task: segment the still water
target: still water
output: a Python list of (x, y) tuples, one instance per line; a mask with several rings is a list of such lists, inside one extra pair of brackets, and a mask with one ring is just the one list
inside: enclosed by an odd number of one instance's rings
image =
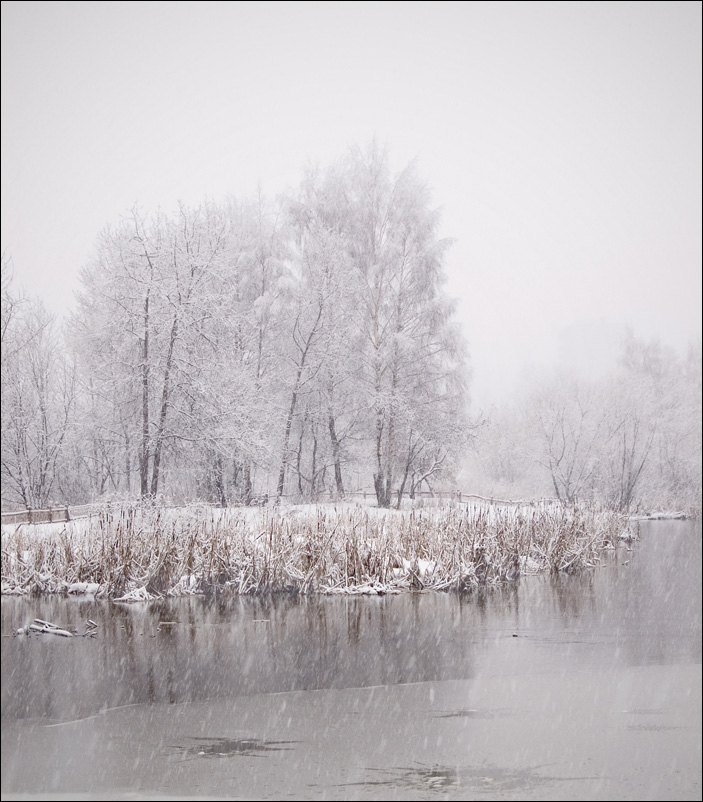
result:
[[(577, 576), (523, 578), (513, 586), (465, 595), (428, 593), (368, 598), (194, 598), (130, 605), (75, 599), (2, 599), (2, 798), (129, 799), (155, 798), (326, 799), (701, 799), (701, 528), (689, 522), (647, 522), (633, 550), (619, 549), (599, 569)], [(98, 623), (97, 637), (12, 636), (13, 630), (37, 617), (85, 633), (87, 618)]]

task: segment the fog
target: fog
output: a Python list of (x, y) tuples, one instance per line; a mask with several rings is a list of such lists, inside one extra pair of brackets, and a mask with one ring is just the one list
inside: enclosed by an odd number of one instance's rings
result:
[(645, 340), (656, 336), (680, 352), (701, 329), (701, 11), (699, 3), (570, 4), (395, 3), (2, 3), (2, 249), (17, 285), (61, 316), (73, 307), (79, 269), (90, 259), (103, 226), (118, 224), (136, 204), (146, 212), (261, 192), (271, 198), (297, 184), (308, 161), (328, 164), (374, 138), (387, 148), (396, 171), (414, 160), (443, 212), (440, 235), (456, 240), (446, 256), (447, 286), (469, 345), (473, 375), (471, 393), (475, 410), (510, 398), (528, 373), (567, 362), (593, 377), (607, 368), (628, 325)]

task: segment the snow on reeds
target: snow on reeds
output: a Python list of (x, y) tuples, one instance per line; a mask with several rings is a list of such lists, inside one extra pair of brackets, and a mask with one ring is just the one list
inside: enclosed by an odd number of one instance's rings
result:
[(395, 593), (406, 589), (465, 590), (481, 585), (512, 581), (520, 575), (548, 571), (573, 571), (598, 564), (600, 552), (630, 535), (626, 518), (613, 512), (586, 508), (569, 509), (556, 505), (513, 507), (458, 505), (402, 511), (388, 511), (349, 505), (300, 508), (216, 509), (198, 505), (176, 510), (135, 505), (104, 509), (87, 520), (50, 527), (23, 525), (2, 528), (2, 593), (52, 592), (97, 593), (115, 600), (134, 601), (169, 595), (183, 595), (227, 589), (240, 594), (272, 592), (321, 593)]

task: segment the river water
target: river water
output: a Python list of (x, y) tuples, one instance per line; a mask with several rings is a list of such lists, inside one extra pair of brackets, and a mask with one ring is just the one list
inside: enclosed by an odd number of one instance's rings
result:
[[(575, 576), (523, 578), (512, 586), (464, 595), (424, 593), (380, 597), (270, 598), (192, 598), (127, 605), (90, 600), (2, 598), (2, 799), (110, 799), (232, 798), (243, 799), (701, 799), (701, 524), (661, 521), (641, 524), (642, 541), (612, 553), (600, 568)], [(96, 637), (12, 636), (13, 630), (37, 617), (85, 633), (87, 618), (98, 624)]]

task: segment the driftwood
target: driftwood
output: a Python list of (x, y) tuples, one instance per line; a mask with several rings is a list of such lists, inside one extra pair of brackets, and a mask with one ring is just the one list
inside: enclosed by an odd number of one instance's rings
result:
[(64, 637), (73, 637), (73, 633), (59, 627), (53, 623), (44, 621), (40, 619), (34, 619), (34, 623), (30, 625), (27, 629), (41, 633), (55, 634)]
[[(35, 618), (33, 623), (25, 627), (21, 627), (16, 630), (14, 634), (19, 635), (29, 635), (32, 631), (41, 634), (54, 634), (63, 637), (75, 637), (76, 631), (71, 632), (56, 625), (50, 622)], [(91, 637), (95, 637), (97, 633), (98, 625), (94, 620), (88, 619), (86, 623), (86, 631), (83, 636)]]

